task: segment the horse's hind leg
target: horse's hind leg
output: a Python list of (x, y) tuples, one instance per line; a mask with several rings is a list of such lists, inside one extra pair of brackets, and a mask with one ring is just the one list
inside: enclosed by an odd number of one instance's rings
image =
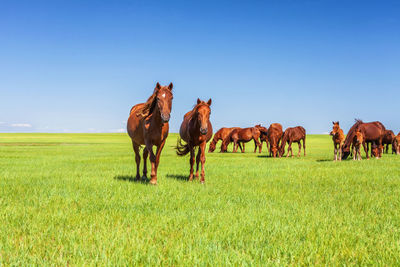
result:
[(194, 148), (190, 148), (190, 160), (189, 158), (190, 164), (190, 170), (189, 181), (192, 181), (193, 179), (193, 172), (195, 161), (195, 152)]
[(245, 153), (245, 143), (243, 141), (242, 146), (243, 144), (243, 150), (242, 148), (241, 153)]
[(147, 179), (147, 165), (148, 151), (149, 150), (145, 149), (143, 151), (143, 159), (144, 163), (143, 170), (143, 178), (146, 179)]
[(299, 148), (298, 153), (298, 157), (300, 157), (301, 151), (301, 143), (299, 140), (298, 146)]
[(306, 157), (306, 137), (304, 137), (303, 142), (304, 157), (305, 155)]
[(135, 158), (137, 169), (136, 177), (135, 180), (140, 180), (140, 152), (139, 145), (138, 145), (134, 143), (133, 144), (133, 149), (135, 154)]
[(201, 154), (201, 150), (199, 147), (196, 159), (196, 172), (195, 177), (198, 178), (199, 176), (199, 166)]

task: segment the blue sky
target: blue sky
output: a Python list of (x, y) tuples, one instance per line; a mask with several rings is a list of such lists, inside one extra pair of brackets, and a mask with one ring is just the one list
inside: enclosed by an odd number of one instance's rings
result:
[(400, 76), (400, 1), (276, 1), (61, 1), (0, 1), (0, 132), (123, 132), (130, 108), (135, 104), (145, 101), (158, 81), (162, 84), (174, 83), (174, 98), (171, 124), (171, 132), (177, 132), (185, 112), (191, 109), (197, 98), (213, 100), (211, 117), (215, 130), (223, 126), (251, 126), (257, 123), (268, 125), (273, 122), (280, 122), (285, 127), (302, 125), (311, 133), (330, 132), (332, 120), (339, 120), (346, 131), (357, 117), (367, 121), (379, 120), (396, 133), (400, 130), (399, 102)]

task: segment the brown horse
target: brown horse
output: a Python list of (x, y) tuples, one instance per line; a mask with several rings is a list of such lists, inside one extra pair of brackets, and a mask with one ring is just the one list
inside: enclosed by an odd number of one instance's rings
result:
[[(132, 141), (133, 148), (135, 153), (135, 157), (137, 168), (136, 181), (140, 180), (139, 168), (140, 166), (140, 146), (145, 145), (143, 152), (144, 167), (143, 168), (143, 178), (147, 178), (147, 157), (150, 152), (151, 172), (151, 184), (157, 184), (157, 171), (162, 150), (169, 132), (169, 122), (173, 96), (172, 92), (173, 84), (171, 83), (167, 86), (161, 86), (158, 82), (152, 94), (145, 103), (138, 104), (132, 107), (127, 124), (127, 131)], [(157, 147), (155, 155), (153, 151), (153, 146)]]
[(287, 128), (283, 134), (281, 144), (279, 151), (279, 157), (283, 156), (285, 152), (285, 146), (287, 142), (288, 144), (288, 148), (287, 157), (289, 156), (289, 152), (291, 152), (291, 156), (293, 157), (293, 151), (292, 146), (291, 148), (292, 143), (298, 143), (299, 150), (298, 153), (298, 157), (300, 157), (301, 149), (301, 141), (303, 141), (304, 156), (306, 156), (306, 147), (305, 143), (306, 137), (306, 131), (303, 127), (299, 126), (295, 127)]
[[(235, 129), (237, 129), (240, 127), (235, 127), (229, 128), (223, 127), (216, 132), (209, 146), (209, 152), (214, 152), (216, 148), (216, 146), (219, 140), (223, 140), (222, 141), (227, 137), (228, 137), (231, 132)], [(221, 148), (221, 152), (224, 152), (222, 150)]]
[(346, 159), (350, 153), (350, 147), (354, 138), (355, 133), (357, 129), (362, 132), (364, 136), (363, 145), (366, 155), (367, 159), (369, 159), (368, 148), (368, 143), (373, 143), (379, 147), (382, 143), (383, 136), (386, 129), (382, 123), (378, 121), (366, 123), (360, 120), (356, 120), (356, 122), (350, 129), (346, 137), (343, 148), (343, 152), (342, 159)]
[(260, 130), (256, 127), (250, 127), (248, 128), (244, 128), (234, 129), (227, 138), (225, 138), (221, 147), (221, 149), (227, 150), (226, 149), (227, 147), (230, 142), (234, 142), (233, 153), (236, 153), (237, 151), (238, 146), (242, 145), (244, 147), (241, 147), (241, 152), (244, 153), (245, 151), (245, 143), (250, 141), (253, 140), (255, 144), (254, 154), (257, 150), (257, 146), (260, 150), (259, 153), (261, 153), (261, 148), (259, 140), (260, 134)]
[(268, 130), (267, 128), (260, 125), (256, 125), (255, 127), (260, 131), (260, 153), (262, 150), (263, 142), (266, 142), (266, 146), (268, 151), (269, 151), (268, 143), (268, 139), (267, 134)]
[(393, 138), (392, 149), (393, 147), (394, 152), (398, 155), (400, 155), (400, 131), (399, 134)]
[[(197, 104), (193, 109), (184, 115), (184, 119), (180, 128), (180, 135), (181, 139), (178, 139), (177, 154), (180, 156), (187, 155), (190, 151), (190, 172), (189, 181), (193, 181), (193, 168), (195, 161), (195, 150), (196, 146), (200, 146), (198, 152), (196, 159), (196, 173), (195, 177), (199, 178), (199, 163), (201, 160), (201, 183), (205, 183), (205, 174), (204, 167), (206, 158), (205, 155), (206, 144), (211, 138), (213, 134), (212, 125), (210, 121), (210, 117), (211, 111), (210, 106), (213, 100), (209, 99), (207, 103), (197, 98)], [(182, 140), (186, 142), (186, 144), (182, 144)]]
[(356, 130), (353, 141), (353, 160), (362, 160), (361, 153), (361, 145), (363, 144), (364, 140), (364, 138), (363, 133), (358, 130)]
[(282, 125), (278, 123), (274, 123), (269, 126), (267, 134), (269, 145), (270, 143), (269, 155), (275, 157), (279, 154), (278, 153), (279, 144), (283, 134), (282, 127)]
[[(331, 122), (333, 123), (333, 128), (330, 134), (332, 137), (332, 138), (334, 145), (334, 161), (338, 161), (338, 157), (340, 162), (341, 161), (342, 155), (342, 148), (344, 143), (345, 137), (343, 130), (341, 129), (339, 125), (339, 121), (335, 122)], [(339, 153), (339, 157), (338, 156)]]
[[(382, 145), (384, 146), (386, 145), (385, 153), (388, 153), (389, 147), (389, 145), (392, 145), (392, 143), (395, 136), (394, 132), (391, 130), (386, 130), (382, 141)], [(394, 150), (393, 149), (393, 145), (392, 148), (392, 155)]]

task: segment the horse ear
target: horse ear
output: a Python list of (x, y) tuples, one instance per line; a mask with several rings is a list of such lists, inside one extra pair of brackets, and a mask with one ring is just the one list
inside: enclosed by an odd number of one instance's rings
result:
[(199, 103), (200, 105), (201, 101), (198, 97), (197, 102), (198, 105)]
[(173, 83), (171, 82), (168, 87), (168, 88), (171, 92), (173, 88)]
[(157, 89), (157, 90), (161, 88), (161, 86), (158, 81), (155, 88)]
[(339, 125), (339, 121), (337, 121), (337, 125)]
[(211, 106), (212, 101), (211, 97), (207, 102), (208, 106)]
[(333, 126), (335, 123), (333, 120), (332, 122)]

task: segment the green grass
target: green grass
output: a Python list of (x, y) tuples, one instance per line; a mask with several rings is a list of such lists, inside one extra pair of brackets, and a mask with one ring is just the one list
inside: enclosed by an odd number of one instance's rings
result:
[(266, 157), (265, 147), (262, 155), (252, 153), (252, 144), (246, 145), (247, 153), (207, 153), (206, 185), (183, 180), (189, 173), (189, 157), (179, 158), (175, 153), (177, 134), (171, 134), (163, 151), (158, 176), (158, 186), (129, 182), (136, 174), (132, 147), (126, 134), (0, 134), (0, 265), (125, 265), (129, 264), (172, 265), (294, 265), (400, 265), (400, 157), (389, 154), (378, 160), (333, 162), (333, 147), (329, 136), (316, 135), (307, 137), (307, 157), (274, 159)]

